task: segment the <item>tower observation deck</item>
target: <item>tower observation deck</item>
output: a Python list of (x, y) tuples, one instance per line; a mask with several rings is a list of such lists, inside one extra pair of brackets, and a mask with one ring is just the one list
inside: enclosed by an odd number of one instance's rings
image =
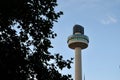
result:
[(75, 50), (75, 80), (82, 80), (82, 61), (81, 54), (81, 50), (87, 48), (88, 46), (89, 40), (88, 36), (84, 35), (84, 28), (80, 25), (75, 25), (73, 28), (73, 35), (69, 36), (68, 39), (67, 44), (68, 42), (68, 47)]
[(88, 36), (84, 35), (84, 28), (83, 27), (79, 25), (75, 25), (73, 28), (73, 35), (69, 36), (68, 39), (67, 43), (68, 43), (69, 48), (74, 49), (77, 47), (81, 47), (79, 48), (84, 49), (88, 47), (89, 40)]

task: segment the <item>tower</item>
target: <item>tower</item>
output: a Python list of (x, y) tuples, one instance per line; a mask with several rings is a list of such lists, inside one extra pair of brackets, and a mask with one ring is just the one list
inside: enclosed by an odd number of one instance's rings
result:
[(83, 27), (79, 25), (75, 25), (73, 28), (73, 35), (69, 36), (68, 39), (67, 44), (68, 42), (68, 47), (75, 50), (75, 80), (82, 80), (82, 61), (81, 54), (81, 50), (87, 48), (88, 47), (89, 39), (85, 34), (84, 36), (84, 28)]

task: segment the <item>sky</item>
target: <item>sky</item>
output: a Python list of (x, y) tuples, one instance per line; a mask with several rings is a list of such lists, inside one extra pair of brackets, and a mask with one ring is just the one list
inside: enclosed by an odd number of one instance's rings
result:
[[(53, 30), (57, 33), (57, 37), (53, 40), (52, 41), (52, 45), (55, 47), (50, 51), (53, 53), (61, 53), (59, 54), (63, 55), (64, 59), (69, 59), (72, 57), (74, 58), (74, 50), (70, 49), (67, 44), (67, 40), (68, 36), (72, 35), (73, 31), (72, 33), (73, 25), (78, 24), (84, 27), (85, 36), (86, 34), (89, 38), (89, 45), (87, 49), (82, 50), (82, 71), (83, 77), (85, 74), (85, 79), (88, 80), (120, 80), (120, 35), (120, 0), (58, 0), (58, 6), (56, 7), (56, 11), (63, 11), (64, 15), (63, 15), (58, 19), (58, 23), (55, 23), (54, 26)], [(74, 60), (73, 61), (72, 68), (70, 69), (65, 69), (60, 73), (64, 74), (72, 74), (73, 80), (74, 78)]]

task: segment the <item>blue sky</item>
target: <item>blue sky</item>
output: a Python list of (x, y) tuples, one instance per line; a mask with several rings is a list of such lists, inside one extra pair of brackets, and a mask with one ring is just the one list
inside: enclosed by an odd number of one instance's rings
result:
[[(83, 77), (85, 73), (86, 80), (120, 80), (120, 66), (119, 68), (120, 62), (120, 0), (58, 0), (58, 5), (56, 9), (57, 10), (59, 11), (60, 10), (64, 12), (64, 13), (58, 21), (58, 23), (55, 23), (54, 28), (53, 30), (57, 33), (57, 37), (53, 40), (52, 41), (54, 48), (50, 51), (54, 53), (59, 53), (63, 55), (64, 59), (68, 59), (72, 57), (74, 57), (74, 50), (68, 48), (67, 43), (67, 39), (69, 35), (72, 35), (72, 30), (74, 25), (77, 24), (81, 25), (84, 27), (85, 33), (89, 38), (90, 42), (88, 48), (82, 50), (82, 69)], [(74, 79), (74, 62), (71, 69), (65, 69), (62, 71), (60, 71), (64, 74), (71, 73)]]

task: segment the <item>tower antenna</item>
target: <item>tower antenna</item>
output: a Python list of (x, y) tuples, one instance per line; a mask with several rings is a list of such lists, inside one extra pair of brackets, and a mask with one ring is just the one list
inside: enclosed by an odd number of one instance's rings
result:
[(84, 80), (85, 80), (85, 73), (84, 75)]

